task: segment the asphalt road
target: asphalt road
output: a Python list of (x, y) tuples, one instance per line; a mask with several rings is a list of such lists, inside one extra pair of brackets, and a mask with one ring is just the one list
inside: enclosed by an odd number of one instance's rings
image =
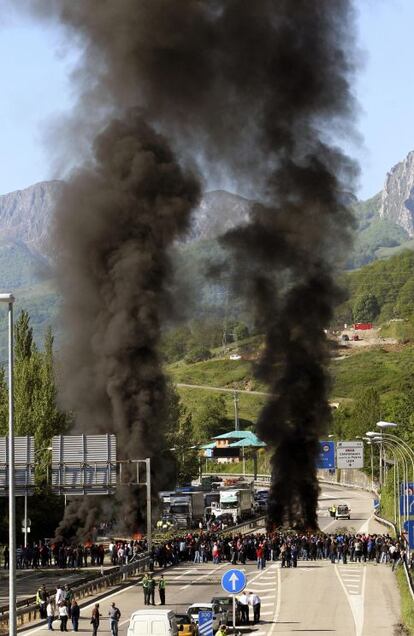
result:
[[(264, 571), (258, 571), (253, 563), (244, 567), (248, 580), (247, 590), (257, 592), (262, 600), (262, 622), (250, 630), (258, 636), (305, 634), (334, 634), (344, 636), (376, 636), (380, 634), (391, 636), (400, 618), (400, 604), (395, 578), (389, 566), (372, 564), (333, 565), (327, 561), (307, 562), (299, 561), (297, 569), (280, 569), (280, 563), (269, 563)], [(366, 493), (323, 485), (320, 499), (319, 516), (321, 529), (331, 532), (343, 527), (360, 532), (384, 532), (384, 528), (372, 519), (372, 497)], [(209, 602), (212, 596), (222, 594), (220, 584), (221, 576), (229, 566), (225, 563), (214, 566), (210, 563), (193, 565), (186, 563), (166, 571), (167, 589), (167, 606), (177, 611), (185, 611), (190, 604), (196, 602)], [(115, 601), (122, 613), (119, 632), (120, 636), (126, 635), (130, 615), (134, 610), (144, 608), (142, 588), (135, 584), (112, 594), (100, 602), (100, 609), (103, 616), (100, 633), (109, 633), (109, 625), (106, 618), (111, 601)], [(333, 501), (349, 503), (352, 511), (350, 521), (334, 521), (329, 516), (328, 509)], [(81, 609), (80, 633), (91, 633), (90, 618), (93, 600)], [(43, 627), (28, 629), (27, 634), (46, 634), (47, 630)]]

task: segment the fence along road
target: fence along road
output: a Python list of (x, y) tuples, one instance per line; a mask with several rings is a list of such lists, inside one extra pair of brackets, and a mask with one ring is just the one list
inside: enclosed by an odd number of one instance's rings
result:
[[(244, 568), (248, 578), (247, 591), (257, 592), (262, 600), (262, 622), (254, 631), (255, 636), (291, 635), (297, 633), (311, 633), (320, 634), (333, 632), (338, 636), (372, 636), (378, 634), (391, 635), (394, 631), (394, 626), (400, 622), (400, 601), (394, 575), (389, 566), (372, 564), (333, 565), (328, 561), (305, 562), (299, 560), (297, 569), (280, 569), (280, 563), (268, 563), (265, 571), (258, 571), (252, 562)], [(319, 505), (319, 522), (322, 529), (328, 532), (347, 527), (349, 531), (383, 532), (387, 530), (373, 518), (372, 496), (366, 492), (351, 490), (341, 486), (323, 485)], [(215, 595), (222, 595), (220, 581), (222, 575), (230, 565), (194, 564), (187, 562), (165, 571), (167, 583), (166, 597), (167, 607), (183, 613), (191, 603), (208, 601)], [(116, 603), (122, 614), (119, 629), (120, 636), (126, 636), (130, 613), (137, 609), (144, 608), (142, 590), (138, 583), (112, 593), (100, 602), (100, 610), (103, 616), (102, 633), (110, 629), (106, 619), (112, 600)], [(328, 510), (332, 503), (347, 502), (351, 508), (351, 520), (336, 521), (330, 518)], [(89, 622), (94, 599), (90, 598), (81, 609), (80, 631), (90, 631)], [(25, 634), (48, 634), (45, 626), (29, 629)]]

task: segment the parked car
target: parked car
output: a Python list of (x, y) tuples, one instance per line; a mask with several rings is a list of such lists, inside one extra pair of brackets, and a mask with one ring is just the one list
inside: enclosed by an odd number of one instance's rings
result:
[(220, 606), (218, 603), (195, 603), (190, 605), (187, 611), (187, 613), (195, 625), (198, 626), (198, 621), (199, 611), (211, 611), (213, 616), (213, 629), (214, 633), (219, 628), (220, 624), (223, 620), (224, 616)]
[(185, 613), (176, 614), (175, 615), (178, 631), (179, 636), (195, 636), (197, 632), (197, 628), (189, 615)]
[[(212, 604), (219, 604), (222, 614), (222, 622), (229, 626), (233, 626), (233, 597), (229, 595), (230, 596), (216, 596), (211, 599)], [(240, 604), (236, 599), (236, 625), (240, 625), (241, 621), (241, 617)]]
[(145, 609), (143, 610), (138, 610), (132, 613), (128, 627), (127, 636), (178, 636), (178, 631), (174, 611), (166, 609)]

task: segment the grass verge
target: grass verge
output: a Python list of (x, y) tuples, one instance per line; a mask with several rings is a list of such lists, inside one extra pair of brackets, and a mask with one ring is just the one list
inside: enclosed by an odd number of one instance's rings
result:
[(396, 571), (396, 576), (401, 602), (401, 613), (403, 624), (405, 628), (405, 633), (401, 628), (399, 634), (405, 634), (414, 635), (414, 602), (411, 596), (404, 570), (402, 566), (399, 566)]

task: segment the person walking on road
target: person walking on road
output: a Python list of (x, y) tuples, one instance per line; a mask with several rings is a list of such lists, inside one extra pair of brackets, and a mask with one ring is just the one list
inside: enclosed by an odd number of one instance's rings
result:
[(149, 605), (150, 593), (150, 588), (149, 575), (146, 573), (143, 578), (142, 584), (144, 597), (144, 605)]
[(253, 610), (253, 620), (254, 624), (256, 624), (260, 622), (260, 616), (261, 600), (259, 596), (255, 593), (249, 592), (249, 594), (248, 601)]
[(48, 630), (50, 631), (54, 631), (53, 624), (53, 623), (55, 616), (54, 607), (51, 596), (50, 598), (49, 596), (48, 601), (46, 607), (47, 620)]
[(58, 584), (56, 591), (55, 599), (55, 603), (56, 607), (59, 607), (61, 602), (65, 600), (64, 599), (65, 594), (61, 584)]
[(36, 596), (36, 604), (39, 608), (39, 611), (40, 619), (45, 619), (47, 616), (46, 608), (47, 602), (47, 594), (46, 590), (45, 585), (41, 585), (43, 586), (39, 587)]
[(100, 622), (100, 617), (101, 615), (99, 611), (99, 603), (96, 603), (92, 612), (91, 623), (93, 627), (93, 631), (92, 632), (93, 636), (97, 636)]
[(68, 615), (68, 609), (64, 601), (61, 601), (59, 605), (59, 609), (58, 609), (60, 621), (60, 631), (62, 632), (66, 632), (68, 631), (67, 627)]
[(75, 599), (72, 600), (71, 609), (71, 619), (73, 630), (73, 631), (78, 632), (79, 621), (80, 615), (80, 609)]
[(166, 582), (164, 578), (164, 575), (161, 575), (160, 578), (158, 585), (159, 595), (160, 599), (160, 603), (161, 605), (165, 605), (165, 594)]
[(111, 607), (108, 614), (109, 614), (109, 618), (111, 634), (113, 636), (118, 636), (118, 625), (121, 614), (120, 610), (116, 607), (115, 602), (112, 602)]
[(68, 615), (71, 619), (71, 615), (72, 601), (74, 597), (73, 591), (70, 589), (69, 585), (66, 584), (63, 591), (64, 595), (64, 600), (68, 609)]

